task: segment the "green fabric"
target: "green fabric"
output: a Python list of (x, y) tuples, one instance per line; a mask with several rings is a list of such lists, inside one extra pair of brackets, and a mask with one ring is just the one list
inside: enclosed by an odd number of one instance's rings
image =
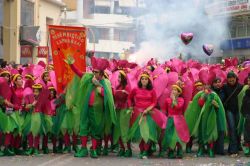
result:
[(68, 84), (65, 98), (66, 106), (68, 111), (65, 116), (66, 116), (66, 119), (65, 119), (63, 133), (67, 132), (72, 135), (74, 133), (79, 133), (80, 117), (80, 110), (81, 109), (77, 108), (77, 103), (79, 102), (78, 95), (80, 93), (84, 93), (80, 91), (79, 90), (80, 81), (81, 79), (77, 76), (75, 76), (69, 84)]
[(12, 133), (22, 135), (22, 126), (24, 121), (24, 117), (18, 113), (20, 112), (18, 111), (14, 111), (12, 114), (8, 115), (7, 114), (5, 120), (4, 118), (3, 127), (3, 132), (6, 133)]
[(25, 118), (25, 121), (23, 125), (23, 135), (26, 136), (31, 132), (34, 137), (40, 135), (44, 134), (44, 132), (42, 124), (44, 124), (44, 120), (42, 113), (38, 112), (31, 112), (27, 114)]
[(48, 115), (46, 115), (42, 114), (44, 120), (42, 124), (43, 128), (43, 134), (47, 135), (48, 134), (52, 133), (52, 129), (53, 125), (52, 116)]
[(128, 136), (129, 126), (130, 118), (131, 114), (127, 112), (127, 109), (121, 109), (123, 110), (118, 110), (116, 111), (117, 117), (117, 123), (114, 128), (114, 132), (113, 137), (114, 144), (117, 144), (120, 137), (121, 137), (121, 138), (123, 142), (124, 143), (128, 142)]
[(174, 125), (174, 119), (171, 117), (169, 117), (167, 123), (167, 124), (164, 135), (162, 143), (163, 146), (166, 150), (166, 148), (175, 149), (177, 143), (179, 143), (182, 147), (183, 148), (185, 147), (185, 143), (182, 141), (181, 140), (178, 135)]
[(2, 133), (4, 125), (4, 124), (6, 117), (6, 115), (3, 111), (1, 107), (0, 108), (0, 130)]
[(129, 140), (132, 139), (132, 140), (137, 142), (143, 139), (146, 143), (151, 141), (155, 143), (157, 143), (158, 138), (157, 125), (153, 120), (151, 116), (148, 114), (143, 117), (140, 124), (139, 124), (141, 117), (141, 113), (137, 118), (133, 125), (132, 126), (129, 130), (128, 138)]
[(185, 118), (186, 121), (190, 132), (191, 133), (193, 132), (195, 125), (198, 119), (201, 112), (201, 107), (198, 105), (198, 101), (202, 94), (203, 94), (202, 92), (198, 92), (194, 97), (192, 101), (189, 104), (184, 114)]
[[(226, 133), (227, 131), (227, 127), (225, 113), (223, 105), (218, 95), (214, 92), (210, 93), (207, 97), (204, 106), (201, 108), (198, 103), (198, 99), (203, 95), (204, 95), (204, 92), (199, 92), (194, 98), (192, 102), (189, 106), (187, 112), (185, 112), (185, 117), (187, 121), (190, 130), (191, 136), (195, 137), (199, 137), (199, 141), (203, 143), (207, 143), (211, 141), (216, 141), (218, 136), (218, 131), (222, 131)], [(219, 108), (216, 108), (211, 104), (214, 99), (218, 104)], [(191, 118), (192, 116), (196, 118)], [(198, 114), (198, 118), (197, 120), (197, 116)], [(192, 119), (193, 121), (190, 120)]]
[(63, 102), (56, 110), (56, 116), (54, 117), (54, 121), (52, 129), (52, 132), (53, 134), (58, 136), (59, 135), (60, 135), (62, 130), (61, 129), (62, 124), (66, 113), (67, 111), (66, 105)]
[(242, 102), (245, 95), (246, 90), (250, 87), (247, 85), (246, 84), (238, 95), (238, 107), (240, 112), (240, 116), (239, 121), (237, 128), (238, 130), (238, 134), (241, 135), (243, 133), (244, 129), (245, 119), (242, 115), (241, 112)]
[[(79, 110), (80, 114), (80, 123), (79, 130), (80, 136), (84, 136), (88, 135), (88, 129), (89, 131), (87, 124), (92, 123), (96, 123), (95, 125), (99, 126), (100, 124), (104, 123), (104, 119), (105, 121), (105, 128), (102, 135), (108, 133), (110, 133), (112, 123), (116, 124), (116, 116), (114, 106), (114, 102), (112, 94), (111, 86), (109, 81), (105, 79), (101, 80), (100, 83), (104, 89), (104, 99), (98, 94), (97, 90), (94, 89), (95, 87), (92, 82), (92, 79), (94, 75), (91, 73), (85, 73), (80, 82), (80, 84), (77, 95), (76, 109)], [(93, 113), (93, 116), (91, 112), (90, 114), (89, 101), (92, 90), (95, 90), (95, 100), (94, 105), (90, 108), (95, 111)], [(91, 118), (87, 117), (91, 115)], [(87, 120), (90, 123), (86, 123)], [(93, 118), (94, 115), (94, 120)]]

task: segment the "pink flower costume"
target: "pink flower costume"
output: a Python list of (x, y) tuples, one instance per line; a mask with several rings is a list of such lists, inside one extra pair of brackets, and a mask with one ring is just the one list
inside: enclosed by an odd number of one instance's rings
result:
[[(140, 145), (139, 145), (142, 157), (147, 156), (148, 151), (150, 146), (150, 142), (152, 142), (156, 143), (158, 139), (157, 127), (164, 128), (166, 124), (166, 117), (163, 113), (158, 110), (154, 108), (157, 102), (157, 98), (156, 93), (154, 89), (149, 90), (147, 89), (136, 87), (138, 88), (133, 89), (129, 97), (129, 106), (133, 106), (133, 110), (130, 123), (131, 125), (129, 136), (131, 138), (136, 141), (140, 140)], [(151, 106), (152, 109), (147, 113), (144, 111)], [(142, 78), (144, 74), (142, 74), (140, 78)]]

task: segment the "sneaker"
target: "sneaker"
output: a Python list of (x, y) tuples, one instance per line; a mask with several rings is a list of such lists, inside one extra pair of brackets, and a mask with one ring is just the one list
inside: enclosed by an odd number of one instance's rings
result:
[(213, 149), (209, 148), (208, 150), (208, 154), (210, 158), (214, 158), (215, 157)]
[(22, 152), (24, 151), (18, 148), (14, 148), (14, 153), (17, 155), (23, 155), (24, 152)]
[(163, 158), (165, 157), (165, 152), (163, 151), (159, 151), (158, 157)]
[(168, 155), (169, 160), (170, 159), (174, 159), (175, 158), (174, 151), (173, 150), (169, 150)]
[(183, 157), (183, 153), (182, 148), (178, 148), (177, 151), (177, 155), (175, 156), (179, 159), (182, 159)]
[(63, 153), (71, 153), (71, 147), (69, 146), (65, 146), (63, 150)]
[(24, 155), (29, 156), (33, 154), (33, 148), (28, 148), (24, 153)]
[(49, 154), (49, 150), (48, 147), (44, 147), (42, 148), (43, 150), (43, 154)]
[(4, 155), (7, 156), (15, 156), (15, 153), (9, 148), (5, 148), (4, 151)]
[(119, 157), (123, 157), (125, 154), (125, 150), (124, 149), (120, 149), (117, 155)]
[(37, 156), (41, 154), (40, 153), (38, 149), (36, 148), (34, 148), (33, 151), (33, 155)]
[(107, 156), (108, 154), (108, 148), (104, 147), (103, 152), (103, 156)]
[(73, 149), (76, 154), (79, 150), (78, 146), (76, 144), (74, 147), (73, 145)]
[(88, 155), (88, 149), (86, 147), (82, 147), (80, 150), (79, 149), (77, 153), (75, 153), (74, 157), (87, 157)]
[(142, 154), (142, 159), (147, 159), (148, 157), (148, 152), (146, 151), (145, 150)]
[(127, 149), (125, 152), (124, 157), (132, 157), (132, 150), (131, 149)]
[(95, 150), (91, 149), (90, 154), (91, 158), (98, 158), (97, 151), (98, 150)]

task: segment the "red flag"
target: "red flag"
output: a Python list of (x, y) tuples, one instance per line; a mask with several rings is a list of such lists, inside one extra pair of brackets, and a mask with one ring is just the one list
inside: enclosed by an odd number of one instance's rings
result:
[(86, 63), (85, 59), (86, 51), (86, 28), (84, 27), (78, 27), (60, 26), (48, 25), (49, 29), (51, 46), (53, 61), (56, 76), (57, 86), (58, 92), (61, 93), (67, 85), (72, 79), (74, 75), (73, 71), (71, 70), (69, 65), (64, 62), (64, 61), (68, 56), (72, 56), (75, 60), (75, 64), (78, 69), (82, 71), (82, 72), (86, 70)]

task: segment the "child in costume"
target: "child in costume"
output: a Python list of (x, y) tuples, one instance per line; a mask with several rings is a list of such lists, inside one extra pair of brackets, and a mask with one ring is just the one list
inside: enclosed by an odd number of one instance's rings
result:
[(248, 156), (250, 155), (250, 130), (249, 132), (250, 126), (250, 90), (250, 73), (247, 78), (247, 85), (244, 86), (242, 90), (238, 96), (239, 108), (241, 112), (240, 123), (239, 125), (240, 135), (243, 131), (244, 139), (244, 143), (243, 147), (244, 153), (247, 157)]
[[(119, 70), (119, 84), (114, 91), (114, 95), (116, 110), (118, 123), (117, 124), (115, 127), (114, 132), (114, 143), (117, 143), (119, 140), (120, 149), (118, 153), (118, 156), (122, 157), (120, 156), (130, 157), (132, 156), (132, 152), (130, 143), (128, 139), (128, 133), (129, 127), (130, 115), (128, 111), (128, 96), (130, 92), (130, 88), (128, 84), (126, 74), (124, 70)], [(127, 145), (127, 149), (125, 152), (125, 143)]]
[[(8, 106), (8, 104), (10, 100), (11, 96), (10, 83), (10, 72), (6, 70), (2, 70), (0, 73), (0, 106), (0, 139), (0, 146), (2, 145), (3, 135), (4, 120), (6, 119), (5, 111)], [(3, 156), (4, 154), (0, 149), (0, 156)]]
[(204, 90), (199, 92), (194, 96), (193, 101), (189, 105), (185, 113), (185, 118), (187, 122), (191, 136), (198, 139), (199, 148), (198, 149), (197, 156), (200, 157), (204, 155), (205, 145), (208, 145), (208, 151), (209, 157), (214, 157), (214, 143), (218, 137), (218, 132), (222, 131), (227, 132), (227, 127), (225, 113), (222, 102), (221, 102), (220, 98), (216, 93), (211, 90), (209, 85), (211, 85), (212, 81), (215, 77), (215, 73), (212, 72), (207, 69), (202, 69), (199, 74), (200, 79), (205, 85)]
[(97, 141), (103, 138), (105, 129), (104, 127), (105, 121), (109, 121), (112, 125), (112, 123), (116, 124), (116, 116), (111, 86), (110, 81), (104, 78), (104, 71), (109, 65), (108, 60), (102, 58), (98, 58), (92, 57), (91, 60), (93, 70), (92, 73), (83, 73), (78, 70), (73, 64), (74, 62), (73, 58), (69, 56), (65, 61), (66, 63), (70, 64), (71, 69), (81, 78), (79, 89), (76, 100), (77, 100), (77, 108), (80, 112), (80, 130), (79, 134), (81, 139), (82, 146), (80, 150), (76, 154), (75, 152), (75, 157), (85, 157), (88, 155), (88, 151), (87, 146), (88, 136), (91, 136), (92, 140), (92, 147), (89, 155), (93, 158), (98, 158), (97, 151)]
[(170, 97), (166, 99), (166, 105), (167, 123), (163, 140), (163, 146), (170, 149), (169, 150), (168, 157), (171, 158), (175, 158), (174, 151), (176, 147), (177, 149), (177, 153), (176, 157), (178, 158), (182, 158), (183, 157), (183, 153), (182, 149), (184, 148), (186, 143), (188, 142), (190, 137), (188, 127), (185, 120), (183, 113), (184, 113), (184, 99), (180, 96), (182, 92), (182, 87), (180, 83), (179, 83), (172, 85), (172, 90), (171, 95)]
[(138, 87), (133, 89), (130, 94), (129, 97), (129, 105), (133, 111), (132, 114), (130, 122), (131, 123), (131, 127), (129, 133), (129, 138), (131, 138), (136, 141), (140, 141), (139, 147), (140, 149), (140, 153), (139, 157), (143, 159), (148, 157), (150, 148), (151, 142), (157, 143), (158, 139), (157, 124), (160, 128), (164, 128), (166, 124), (166, 117), (163, 113), (156, 109), (155, 108), (157, 101), (156, 93), (153, 88), (149, 73), (147, 72), (143, 72), (140, 76), (139, 78)]
[[(194, 87), (195, 87), (193, 93), (192, 97), (193, 95), (193, 97), (199, 92), (203, 90), (204, 86), (202, 82), (198, 80), (198, 81), (195, 82)], [(190, 139), (186, 146), (186, 153), (191, 153), (192, 149), (193, 141), (193, 137), (190, 137)]]
[(28, 113), (26, 114), (25, 121), (23, 127), (23, 133), (25, 137), (27, 135), (29, 148), (25, 151), (25, 155), (39, 155), (39, 147), (40, 137), (43, 132), (42, 129), (43, 118), (42, 117), (42, 106), (41, 102), (39, 102), (42, 89), (43, 88), (41, 84), (35, 84), (32, 86), (33, 92), (33, 96), (29, 97), (26, 97), (25, 102), (26, 102), (25, 109), (26, 109)]
[[(6, 113), (6, 117), (4, 121), (3, 132), (4, 130), (5, 136), (5, 149), (4, 151), (5, 155), (12, 156), (16, 154), (18, 154), (19, 155), (23, 153), (21, 149), (20, 150), (21, 145), (22, 135), (22, 127), (24, 119), (24, 115), (22, 113), (23, 109), (23, 89), (23, 80), (21, 75), (19, 74), (14, 74), (12, 78), (13, 86), (11, 89), (12, 93), (11, 96), (11, 100), (7, 99), (5, 101), (6, 105), (7, 105), (5, 113)], [(15, 150), (13, 152), (12, 148), (13, 149)]]

